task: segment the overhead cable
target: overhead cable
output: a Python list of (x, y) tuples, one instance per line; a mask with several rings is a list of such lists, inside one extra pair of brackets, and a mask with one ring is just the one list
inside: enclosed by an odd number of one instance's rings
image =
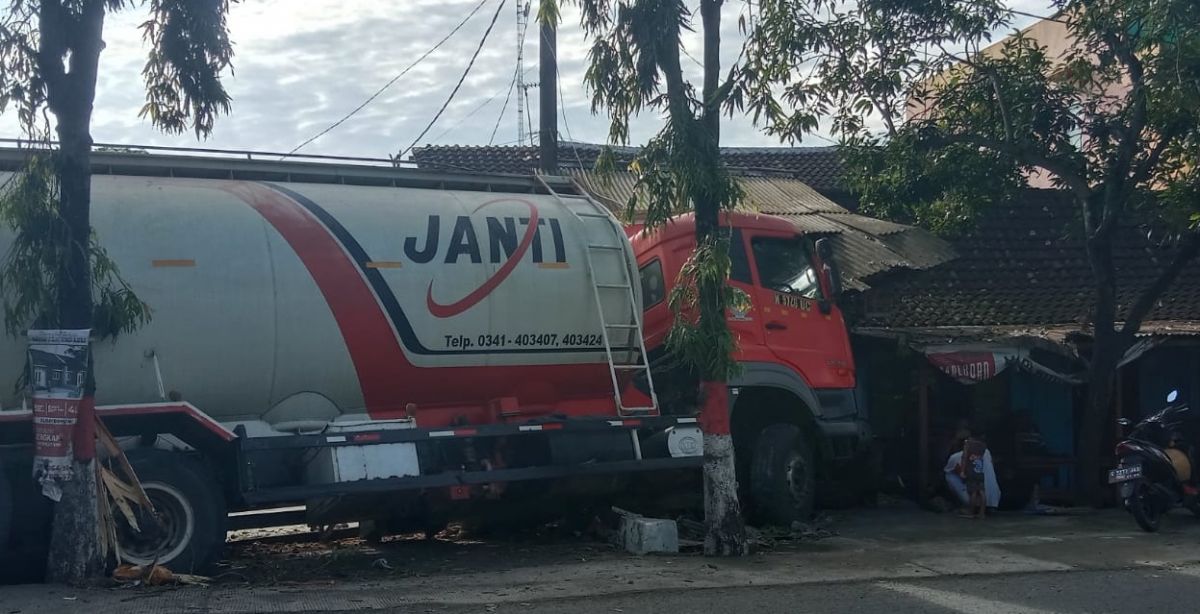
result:
[(294, 148), (281, 158), (285, 158), (291, 155), (337, 128), (370, 104), (400, 79), (408, 73), (455, 35), (482, 7), (489, 0), (481, 0), (478, 4), (444, 37), (408, 66), (355, 108), (340, 119), (300, 144)]
[(505, 4), (505, 0), (498, 0), (497, 8), (487, 29), (484, 33), (477, 47), (463, 73), (448, 97), (436, 114), (411, 144), (396, 155), (393, 159), (397, 163), (419, 143), (440, 118), (448, 106), (457, 94), (474, 65), (482, 49), (494, 27)]
[(509, 85), (508, 91), (499, 116), (498, 117), (496, 123), (490, 136), (488, 144), (492, 145), (496, 136), (500, 124), (503, 119), (512, 96), (512, 93), (518, 80), (520, 65), (519, 63), (514, 71), (513, 78)]

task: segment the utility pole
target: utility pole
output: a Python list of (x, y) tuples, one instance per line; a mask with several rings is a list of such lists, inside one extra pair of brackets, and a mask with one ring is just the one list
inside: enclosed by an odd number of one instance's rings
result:
[(528, 135), (526, 129), (526, 117), (527, 85), (524, 79), (524, 48), (531, 5), (531, 0), (516, 0), (517, 14), (517, 81), (516, 85), (517, 93), (517, 112), (518, 142), (519, 146), (525, 146), (527, 138), (531, 139), (532, 135)]
[(557, 92), (558, 80), (556, 51), (557, 25), (543, 19), (540, 27), (539, 62), (539, 155), (541, 172), (548, 174), (557, 174), (558, 170)]

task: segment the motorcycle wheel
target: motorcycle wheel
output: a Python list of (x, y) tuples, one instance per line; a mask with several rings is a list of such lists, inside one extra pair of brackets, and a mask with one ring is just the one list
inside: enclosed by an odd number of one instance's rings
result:
[(1162, 515), (1156, 504), (1150, 497), (1145, 485), (1139, 485), (1132, 496), (1127, 502), (1127, 506), (1133, 515), (1140, 528), (1147, 532), (1157, 532), (1160, 527)]

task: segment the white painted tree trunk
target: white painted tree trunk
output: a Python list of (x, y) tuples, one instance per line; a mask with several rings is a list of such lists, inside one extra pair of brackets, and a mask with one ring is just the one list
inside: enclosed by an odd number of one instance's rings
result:
[(47, 570), (47, 581), (52, 582), (79, 585), (103, 573), (104, 562), (99, 551), (99, 512), (97, 508), (98, 498), (95, 461), (81, 461), (75, 460), (73, 480), (63, 483), (63, 498), (56, 503)]
[(746, 535), (738, 495), (738, 489), (732, 436), (728, 434), (706, 434), (704, 436), (704, 489), (706, 532), (704, 551), (707, 556), (741, 556), (749, 553), (749, 545)]

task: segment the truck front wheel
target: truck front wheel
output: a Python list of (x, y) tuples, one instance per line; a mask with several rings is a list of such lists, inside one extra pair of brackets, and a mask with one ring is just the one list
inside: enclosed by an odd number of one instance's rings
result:
[(800, 428), (796, 425), (780, 423), (768, 426), (761, 431), (755, 446), (750, 475), (750, 484), (755, 514), (760, 523), (789, 527), (794, 521), (806, 521), (812, 514), (815, 490), (815, 462), (811, 447)]
[(139, 565), (158, 563), (176, 572), (203, 573), (219, 560), (225, 545), (227, 512), (222, 491), (212, 473), (196, 458), (184, 454), (152, 449), (139, 449), (128, 452), (128, 458), (158, 515), (158, 523), (148, 517), (139, 518), (140, 533), (121, 520), (118, 524), (118, 537), (123, 561)]

